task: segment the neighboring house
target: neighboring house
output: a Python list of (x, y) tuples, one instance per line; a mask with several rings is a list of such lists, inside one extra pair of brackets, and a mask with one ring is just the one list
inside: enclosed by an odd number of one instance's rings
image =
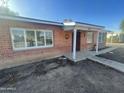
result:
[(73, 22), (68, 20), (64, 21), (64, 23), (55, 22), (49, 21), (40, 20), (36, 19), (28, 18), (16, 16), (6, 16), (0, 15), (0, 62), (6, 63), (11, 62), (21, 62), (39, 59), (42, 59), (51, 57), (58, 56), (62, 55), (66, 53), (73, 52), (73, 59), (76, 59), (76, 51), (90, 50), (94, 48), (96, 48), (96, 52), (98, 52), (98, 48), (104, 48), (105, 46), (106, 41), (105, 40), (106, 35), (103, 26), (96, 25), (84, 23), (77, 22)]

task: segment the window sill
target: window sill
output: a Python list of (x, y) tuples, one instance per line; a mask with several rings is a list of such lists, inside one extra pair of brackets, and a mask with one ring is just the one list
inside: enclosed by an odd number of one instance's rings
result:
[(12, 50), (16, 52), (17, 51), (22, 51), (35, 49), (42, 49), (49, 48), (53, 48), (55, 46), (51, 45), (50, 46), (46, 46), (42, 47), (44, 46), (40, 47), (33, 47), (21, 48), (17, 48), (19, 49), (15, 48)]

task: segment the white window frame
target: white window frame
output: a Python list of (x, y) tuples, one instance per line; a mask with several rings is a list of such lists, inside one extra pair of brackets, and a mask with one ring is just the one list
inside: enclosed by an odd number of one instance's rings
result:
[[(25, 32), (24, 29), (21, 28), (10, 28), (11, 42), (12, 43), (12, 48), (13, 48), (13, 50), (18, 50), (19, 49), (19, 50), (22, 50), (23, 48), (19, 48), (18, 49), (14, 47), (14, 42), (12, 37), (13, 36), (13, 33), (12, 32), (13, 30), (21, 30), (24, 31), (24, 41), (25, 41)], [(24, 42), (26, 47), (26, 43)], [(25, 47), (24, 48), (25, 48)]]
[[(45, 36), (45, 46), (52, 46), (50, 45), (46, 45), (46, 34), (44, 32)], [(52, 32), (52, 42), (53, 42), (53, 30)], [(44, 31), (46, 32), (50, 32), (52, 31)], [(51, 44), (53, 45), (53, 43)]]
[[(37, 33), (36, 32), (38, 31), (39, 32), (43, 32), (44, 36), (44, 45), (46, 46), (45, 40), (46, 42), (45, 37), (45, 31), (40, 31), (42, 30), (39, 31), (38, 29), (35, 33), (36, 35), (36, 44), (37, 42)], [(39, 47), (37, 43), (36, 45)]]
[[(26, 36), (26, 31), (34, 31), (34, 35), (35, 37), (36, 30), (31, 29), (27, 29), (23, 32), (25, 32), (24, 36), (26, 37), (27, 35)], [(36, 45), (31, 47), (27, 47), (27, 40), (26, 39), (28, 38), (25, 38), (26, 44), (27, 49), (28, 48), (32, 48), (36, 47)], [(35, 43), (36, 41), (36, 36), (35, 38)]]
[[(13, 50), (15, 51), (26, 50), (31, 49), (44, 48), (49, 48), (54, 47), (53, 33), (53, 30), (45, 29), (31, 29), (17, 28), (10, 28), (11, 41)], [(14, 30), (20, 30), (24, 31), (24, 35), (25, 47), (23, 48), (15, 48), (14, 46), (14, 42), (12, 37), (13, 35), (12, 31)], [(37, 46), (37, 38), (36, 31), (47, 32), (51, 32), (52, 34), (52, 44), (50, 45), (46, 45), (46, 36), (44, 32), (45, 45), (43, 46)], [(35, 38), (36, 46), (31, 47), (27, 47), (26, 36), (26, 31), (29, 31), (32, 30), (35, 32)]]
[(93, 37), (94, 33), (92, 32), (87, 32), (86, 36), (87, 34), (87, 41), (88, 39), (88, 33), (92, 33), (92, 42), (87, 42), (87, 44), (92, 44), (93, 42)]
[[(99, 34), (101, 34), (101, 38), (99, 38), (100, 40), (99, 40), (99, 43), (103, 43), (105, 41), (103, 40), (104, 32), (99, 32)], [(100, 35), (99, 35), (100, 36)]]

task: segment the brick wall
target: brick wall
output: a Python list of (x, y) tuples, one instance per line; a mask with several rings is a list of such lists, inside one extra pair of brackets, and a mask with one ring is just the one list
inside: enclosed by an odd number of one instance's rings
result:
[(93, 43), (87, 43), (87, 32), (85, 31), (83, 32), (81, 32), (81, 50), (83, 51), (84, 50), (88, 50), (92, 49), (94, 44), (95, 44), (96, 40), (95, 32), (93, 32)]
[[(56, 56), (62, 55), (64, 53), (71, 51), (71, 46), (72, 40), (71, 36), (71, 32), (64, 32), (61, 27), (58, 26), (48, 25), (33, 23), (20, 22), (16, 21), (4, 20), (0, 20), (0, 62), (4, 63), (13, 62), (32, 61), (31, 60), (46, 58)], [(17, 28), (34, 29), (48, 29), (53, 30), (54, 43), (54, 47), (50, 48), (44, 48), (34, 49), (18, 51), (13, 51), (12, 46), (10, 32), (10, 28)], [(65, 39), (65, 35), (66, 33), (69, 34), (70, 38), (69, 39)]]
[[(95, 32), (97, 31), (93, 32), (93, 43), (87, 43), (87, 32), (83, 31), (85, 32), (81, 32), (81, 51), (86, 50), (91, 50), (94, 46), (96, 44), (97, 38), (97, 32)], [(106, 41), (102, 42), (104, 43), (99, 43), (99, 49), (102, 48), (104, 48), (106, 45)]]
[[(23, 64), (23, 62), (27, 62), (28, 61), (30, 62), (43, 59), (46, 58), (57, 56), (61, 55), (68, 52), (71, 52), (72, 48), (72, 32), (67, 31), (63, 31), (62, 27), (50, 25), (47, 25), (35, 23), (31, 23), (15, 21), (5, 20), (0, 20), (0, 63), (16, 63)], [(13, 51), (12, 46), (10, 32), (10, 28), (17, 28), (34, 29), (48, 29), (53, 30), (53, 37), (54, 47), (50, 48), (43, 48), (33, 49), (18, 51)], [(86, 36), (86, 32), (81, 32), (81, 50), (82, 50), (93, 47), (93, 46), (96, 42), (96, 37), (97, 33), (95, 31), (94, 34), (94, 39), (92, 44), (87, 44), (86, 41), (87, 37)], [(69, 39), (65, 39), (65, 34), (67, 34), (69, 35)], [(106, 44), (99, 44), (103, 46)]]

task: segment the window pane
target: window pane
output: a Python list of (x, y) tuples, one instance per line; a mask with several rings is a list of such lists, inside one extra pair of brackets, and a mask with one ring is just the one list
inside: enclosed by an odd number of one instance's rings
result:
[(26, 31), (26, 37), (27, 47), (31, 47), (36, 46), (35, 38), (35, 34), (34, 31)]
[(53, 41), (52, 40), (52, 32), (45, 32), (46, 34), (46, 45), (52, 45)]
[(24, 31), (20, 30), (13, 30), (12, 33), (12, 41), (13, 39), (14, 48), (24, 48), (25, 46), (24, 33)]
[(103, 42), (107, 41), (106, 40), (106, 33), (103, 33)]
[(102, 33), (99, 32), (99, 42), (102, 42)]
[(37, 36), (37, 45), (40, 46), (44, 46), (45, 45), (44, 38), (44, 32), (38, 31), (36, 32)]
[(101, 43), (105, 41), (106, 39), (106, 33), (99, 33), (99, 42)]
[(92, 43), (93, 41), (93, 32), (87, 32), (87, 43)]

